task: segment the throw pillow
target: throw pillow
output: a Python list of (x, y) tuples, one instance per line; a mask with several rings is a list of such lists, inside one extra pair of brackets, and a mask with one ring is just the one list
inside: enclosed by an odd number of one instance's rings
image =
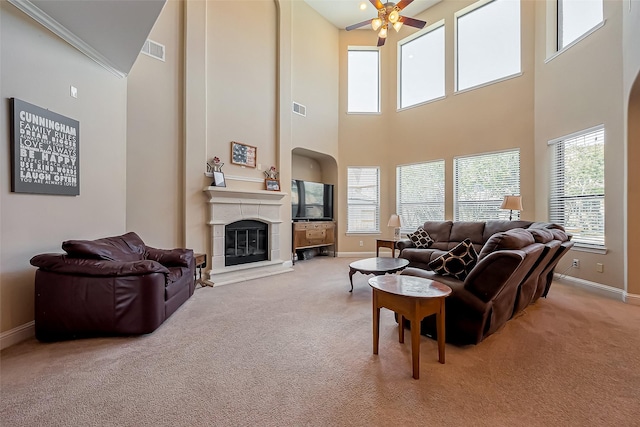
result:
[(430, 237), (428, 233), (423, 227), (419, 227), (414, 233), (410, 233), (407, 235), (412, 242), (416, 248), (427, 248), (431, 246), (435, 241)]
[(448, 252), (432, 261), (427, 265), (437, 274), (445, 276), (452, 276), (459, 280), (464, 281), (471, 270), (476, 264), (478, 257), (477, 253), (470, 239), (467, 238)]

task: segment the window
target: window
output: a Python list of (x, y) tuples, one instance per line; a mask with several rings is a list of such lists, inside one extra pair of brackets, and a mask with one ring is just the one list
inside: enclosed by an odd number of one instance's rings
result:
[(513, 75), (521, 72), (520, 19), (520, 5), (519, 0), (494, 0), (489, 2), (483, 1), (474, 4), (456, 13), (457, 49), (457, 82), (456, 87), (458, 91), (466, 89)]
[(405, 108), (445, 96), (445, 41), (444, 24), (439, 24), (436, 28), (430, 29), (426, 32), (419, 32), (399, 44), (399, 92), (398, 108)]
[(505, 195), (520, 195), (520, 156), (519, 149), (508, 151), (454, 158), (454, 221), (483, 221), (509, 218), (509, 211), (499, 209)]
[(347, 111), (350, 113), (376, 113), (380, 112), (380, 101), (379, 97), (380, 79), (379, 50), (364, 47), (362, 48), (349, 48), (348, 55), (348, 104)]
[(603, 0), (558, 0), (558, 12), (557, 16), (558, 22), (558, 50), (561, 50), (587, 33), (599, 24), (603, 22)]
[(445, 170), (444, 159), (431, 162), (396, 166), (396, 178), (397, 212), (401, 218), (403, 232), (413, 232), (426, 221), (443, 221), (445, 217), (444, 208), (445, 194)]
[(379, 190), (379, 167), (348, 167), (348, 172), (347, 233), (379, 233), (379, 207), (380, 203)]
[(599, 246), (603, 248), (605, 243), (604, 226), (604, 204), (605, 200), (604, 173), (604, 147), (605, 137), (603, 126), (591, 129), (549, 142), (551, 148), (551, 166), (549, 212), (550, 221), (563, 225), (567, 231), (574, 235), (572, 240), (578, 244)]

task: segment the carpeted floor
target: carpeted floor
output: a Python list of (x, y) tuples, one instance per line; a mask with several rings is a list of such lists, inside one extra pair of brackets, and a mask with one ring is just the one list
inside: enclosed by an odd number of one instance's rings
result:
[(232, 285), (197, 289), (195, 295), (153, 334), (138, 337), (100, 338), (44, 344), (32, 339), (1, 351), (1, 383), (0, 426), (367, 426), (372, 425), (433, 426), (631, 426), (640, 424), (640, 308), (554, 283), (547, 299), (542, 299), (481, 344), (467, 347), (446, 346), (446, 365), (438, 364), (436, 342), (422, 336), (420, 381), (411, 378), (410, 333), (403, 344), (397, 343), (397, 326), (390, 311), (382, 310), (379, 356), (372, 355), (371, 318), (371, 292), (365, 275), (354, 275), (354, 292), (349, 294), (348, 265), (354, 259), (319, 257), (295, 264), (295, 272)]

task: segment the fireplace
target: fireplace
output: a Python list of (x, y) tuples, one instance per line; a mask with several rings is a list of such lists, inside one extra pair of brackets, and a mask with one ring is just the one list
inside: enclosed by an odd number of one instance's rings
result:
[[(289, 250), (281, 251), (281, 237), (282, 212), (286, 210), (282, 203), (286, 193), (279, 191), (253, 190), (238, 190), (225, 187), (208, 187), (203, 190), (208, 196), (208, 216), (207, 223), (210, 227), (211, 269), (207, 272), (209, 281), (216, 286), (240, 282), (252, 279), (293, 271)], [(282, 259), (283, 253), (287, 258)]]
[(242, 220), (226, 225), (225, 230), (225, 266), (230, 266), (268, 260), (268, 240), (267, 236), (268, 230), (268, 225), (262, 221), (248, 220)]

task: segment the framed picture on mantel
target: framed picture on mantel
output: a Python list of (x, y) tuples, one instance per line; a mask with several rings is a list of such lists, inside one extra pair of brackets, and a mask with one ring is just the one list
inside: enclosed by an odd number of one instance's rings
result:
[(238, 142), (232, 141), (231, 144), (231, 163), (243, 166), (254, 168), (256, 167), (257, 155), (257, 148), (249, 145)]

